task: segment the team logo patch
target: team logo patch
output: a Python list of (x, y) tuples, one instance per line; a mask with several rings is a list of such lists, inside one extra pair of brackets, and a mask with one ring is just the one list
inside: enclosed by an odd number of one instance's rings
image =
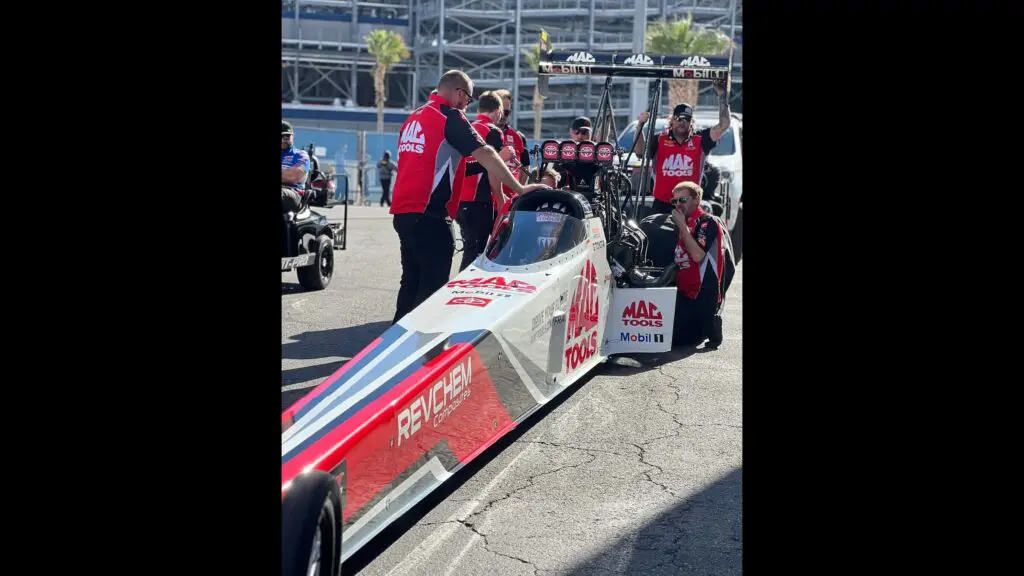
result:
[(406, 126), (402, 133), (398, 148), (399, 153), (405, 152), (424, 153), (425, 137), (423, 133), (421, 125), (419, 121), (414, 120)]
[(681, 177), (692, 176), (694, 171), (693, 160), (688, 156), (684, 156), (681, 154), (674, 154), (666, 157), (662, 165), (662, 173), (666, 176)]
[(445, 305), (465, 305), (479, 307), (485, 307), (493, 301), (491, 299), (475, 297), (456, 297), (448, 301)]

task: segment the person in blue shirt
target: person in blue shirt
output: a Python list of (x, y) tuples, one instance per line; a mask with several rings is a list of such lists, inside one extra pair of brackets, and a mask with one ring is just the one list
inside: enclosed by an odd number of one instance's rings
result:
[(282, 177), (282, 208), (284, 213), (298, 210), (301, 203), (301, 197), (305, 191), (305, 185), (310, 166), (310, 160), (307, 152), (294, 147), (294, 130), (289, 123), (282, 121), (282, 157), (281, 161)]

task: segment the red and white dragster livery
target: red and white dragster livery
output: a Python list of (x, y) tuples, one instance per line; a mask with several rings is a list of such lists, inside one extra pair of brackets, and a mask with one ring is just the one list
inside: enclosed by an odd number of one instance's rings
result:
[(485, 249), (478, 259), (282, 414), (282, 574), (338, 574), (340, 563), (482, 452), (615, 352), (664, 352), (671, 348), (676, 293), (672, 258), (660, 269), (646, 254), (659, 242), (676, 243), (671, 230), (667, 240), (644, 236), (644, 227), (618, 215), (609, 143), (597, 143), (596, 152), (571, 161), (598, 163), (597, 180), (587, 195), (567, 190), (541, 190), (519, 196), (497, 223)]

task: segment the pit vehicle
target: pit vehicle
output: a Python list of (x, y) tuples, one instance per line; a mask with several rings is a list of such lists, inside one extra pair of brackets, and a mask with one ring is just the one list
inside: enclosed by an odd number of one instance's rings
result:
[[(636, 207), (643, 203), (644, 187), (632, 194), (628, 176), (616, 167), (612, 157), (626, 153), (607, 140), (614, 132), (608, 95), (612, 77), (666, 79), (689, 73), (725, 78), (729, 62), (710, 59), (706, 66), (639, 54), (585, 54), (593, 64), (581, 65), (575, 52), (542, 52), (541, 75), (580, 73), (608, 75), (595, 132), (602, 140), (584, 143), (548, 141), (537, 147), (538, 160), (574, 173), (572, 190), (539, 190), (520, 196), (499, 219), (483, 253), (471, 265), (373, 341), (327, 379), (282, 413), (282, 574), (336, 574), (341, 562), (542, 406), (566, 390), (613, 353), (661, 353), (671, 348), (676, 292), (674, 287), (676, 230), (661, 214), (635, 222)], [(707, 262), (719, 252), (709, 246)]]
[[(344, 202), (337, 202), (333, 197), (334, 187), (319, 168), (319, 162), (313, 153), (313, 147), (311, 143), (307, 149), (310, 159), (310, 169), (298, 211), (284, 213), (283, 218), (281, 271), (285, 272), (295, 268), (299, 284), (306, 290), (322, 290), (328, 286), (334, 274), (334, 249), (346, 249), (347, 213), (348, 209), (346, 185)], [(330, 223), (326, 216), (311, 210), (310, 206), (329, 208), (341, 203), (344, 207), (343, 223)]]

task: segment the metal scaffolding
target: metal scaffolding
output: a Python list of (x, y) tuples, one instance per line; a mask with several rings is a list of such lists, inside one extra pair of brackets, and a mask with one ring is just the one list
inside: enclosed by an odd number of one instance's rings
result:
[[(374, 106), (372, 72), (375, 62), (363, 38), (375, 27), (393, 28), (408, 39), (413, 0), (283, 0), (282, 8), (282, 101), (297, 104), (333, 104), (345, 106)], [(415, 88), (413, 61), (397, 63), (389, 74), (387, 89), (387, 107), (409, 108)]]
[[(444, 71), (456, 67), (470, 75), (479, 89), (508, 88), (514, 95), (513, 122), (528, 135), (532, 135), (533, 113), (533, 89), (537, 76), (520, 55), (537, 44), (541, 28), (547, 31), (554, 46), (564, 50), (629, 51), (636, 49), (636, 29), (644, 29), (647, 22), (664, 18), (682, 17), (691, 12), (697, 25), (713, 25), (739, 36), (741, 25), (729, 26), (734, 19), (741, 21), (742, 2), (737, 0), (424, 0), (414, 7), (413, 35), (414, 59), (418, 88), (415, 92), (416, 102), (423, 102)], [(590, 78), (559, 77), (550, 79), (550, 95), (543, 103), (543, 136), (564, 136), (572, 117), (595, 113), (600, 93)], [(616, 123), (626, 124), (632, 101), (629, 82), (613, 83), (612, 105), (617, 114)], [(638, 13), (646, 21), (636, 27)], [(646, 106), (646, 90), (641, 89), (640, 93)]]
[[(288, 103), (373, 106), (372, 70), (374, 62), (362, 38), (374, 27), (388, 27), (403, 35), (412, 53), (412, 60), (397, 64), (389, 75), (386, 107), (408, 110), (423, 103), (443, 72), (454, 67), (464, 70), (474, 81), (479, 90), (505, 88), (514, 92), (514, 121), (519, 129), (532, 137), (534, 73), (522, 55), (536, 44), (542, 27), (558, 49), (589, 51), (633, 51), (637, 45), (637, 34), (648, 22), (693, 14), (697, 25), (717, 27), (737, 38), (742, 35), (742, 0), (375, 0), (286, 0), (282, 2), (282, 100)], [(543, 103), (543, 136), (564, 136), (572, 116), (595, 114), (601, 86), (589, 78), (552, 77), (548, 97)], [(646, 91), (633, 88), (629, 81), (613, 83), (612, 104), (618, 125), (625, 125), (638, 93), (646, 99)], [(742, 94), (742, 51), (736, 50), (733, 94)], [(710, 99), (710, 86), (701, 91)], [(646, 21), (639, 26), (638, 16)]]

